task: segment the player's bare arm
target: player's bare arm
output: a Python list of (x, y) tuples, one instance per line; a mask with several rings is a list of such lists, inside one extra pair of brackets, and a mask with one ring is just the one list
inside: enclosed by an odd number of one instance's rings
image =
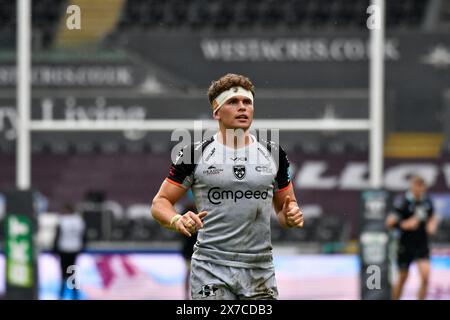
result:
[(174, 204), (182, 198), (188, 190), (181, 186), (174, 185), (166, 180), (162, 184), (157, 194), (153, 199), (151, 212), (154, 218), (164, 227), (175, 230), (184, 235), (189, 237), (199, 229), (203, 227), (203, 219), (207, 214), (204, 210), (197, 215), (191, 211), (189, 211), (181, 215), (174, 209)]
[(291, 183), (289, 186), (283, 190), (274, 193), (273, 202), (274, 208), (277, 215), (279, 221), (282, 226), (286, 228), (291, 228), (293, 227), (302, 228), (304, 224), (303, 214), (298, 205), (293, 188)]
[(427, 223), (426, 228), (426, 230), (429, 235), (433, 235), (435, 234), (437, 230), (438, 222), (436, 215), (433, 214)]
[(419, 219), (417, 217), (413, 216), (401, 222), (400, 223), (400, 228), (404, 230), (411, 231), (416, 230), (418, 227), (420, 223)]
[(385, 222), (386, 228), (390, 229), (394, 228), (397, 224), (399, 220), (396, 214), (389, 214), (386, 219), (386, 224)]
[(386, 227), (389, 229), (393, 228), (398, 225), (402, 230), (410, 231), (414, 230), (418, 228), (420, 222), (417, 217), (413, 216), (409, 218), (404, 220), (399, 223), (399, 220), (396, 214), (389, 214), (386, 220)]

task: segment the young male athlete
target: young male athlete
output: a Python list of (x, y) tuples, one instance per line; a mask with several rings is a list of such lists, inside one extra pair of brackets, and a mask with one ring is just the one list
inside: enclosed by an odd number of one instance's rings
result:
[[(253, 119), (254, 109), (254, 86), (249, 79), (241, 75), (227, 74), (211, 84), (208, 94), (214, 117), (218, 122), (218, 132), (210, 139), (184, 147), (171, 167), (168, 175), (152, 203), (152, 215), (163, 226), (177, 231), (189, 237), (198, 231), (198, 240), (195, 245), (191, 263), (191, 294), (193, 299), (274, 299), (278, 297), (273, 261), (270, 228), (270, 218), (274, 209), (281, 225), (287, 228), (303, 227), (303, 215), (297, 203), (289, 173), (289, 164), (286, 154), (278, 144), (270, 141), (259, 141), (249, 131)], [(174, 204), (184, 195), (188, 188), (192, 188), (199, 215), (187, 211), (182, 215), (175, 211)]]
[(402, 291), (408, 277), (409, 265), (416, 260), (421, 279), (421, 284), (418, 294), (418, 299), (426, 299), (430, 271), (429, 248), (429, 242), (428, 235), (432, 235), (436, 232), (437, 226), (437, 220), (434, 211), (432, 201), (426, 193), (426, 186), (422, 177), (414, 176), (411, 180), (411, 185), (409, 190), (400, 198), (395, 202), (395, 213), (388, 216), (386, 222), (387, 228), (398, 228), (400, 231), (400, 237), (398, 247), (398, 254), (397, 261), (399, 269), (399, 277), (397, 282), (393, 288), (392, 298), (395, 300), (400, 299)]

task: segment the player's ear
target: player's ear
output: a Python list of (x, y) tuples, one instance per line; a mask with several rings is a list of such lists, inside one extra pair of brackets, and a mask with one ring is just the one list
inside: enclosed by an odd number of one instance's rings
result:
[(219, 114), (220, 110), (216, 112), (213, 112), (213, 118), (216, 120), (220, 120), (220, 118)]

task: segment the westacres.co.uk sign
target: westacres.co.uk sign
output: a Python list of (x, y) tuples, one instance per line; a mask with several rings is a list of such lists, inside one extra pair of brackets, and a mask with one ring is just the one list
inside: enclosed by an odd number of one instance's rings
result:
[[(283, 89), (308, 91), (320, 89), (331, 90), (365, 89), (369, 88), (369, 59), (370, 55), (369, 30), (365, 32), (351, 33), (278, 32), (257, 33), (253, 32), (227, 33), (208, 32), (192, 34), (155, 32), (155, 33), (130, 32), (122, 35), (123, 50), (131, 51), (142, 60), (157, 65), (166, 73), (195, 87), (205, 90), (214, 79), (231, 72), (249, 76), (255, 84), (257, 89)], [(396, 113), (395, 127), (399, 130), (423, 130), (426, 125), (438, 128), (443, 125), (434, 117), (425, 115), (425, 122), (410, 124), (400, 119), (411, 110), (423, 110), (426, 106), (440, 110), (443, 104), (443, 92), (447, 89), (450, 82), (450, 33), (421, 33), (405, 32), (386, 33), (385, 58), (386, 96), (395, 97), (395, 105), (388, 105), (388, 109)], [(280, 91), (279, 96), (286, 95)]]
[[(179, 33), (128, 33), (123, 35), (124, 49), (133, 51), (141, 56), (143, 61), (148, 61), (159, 65), (168, 72), (199, 87), (204, 87), (220, 75), (229, 72), (236, 72), (249, 75), (259, 87), (274, 88), (368, 88), (368, 63), (370, 55), (369, 31), (356, 33), (287, 33), (283, 32), (263, 33), (196, 33), (195, 35)], [(425, 83), (424, 79), (441, 71), (450, 70), (450, 37), (448, 33), (397, 33), (386, 34), (385, 54), (387, 65), (386, 78), (411, 81), (416, 77)], [(397, 80), (390, 84), (396, 86)]]

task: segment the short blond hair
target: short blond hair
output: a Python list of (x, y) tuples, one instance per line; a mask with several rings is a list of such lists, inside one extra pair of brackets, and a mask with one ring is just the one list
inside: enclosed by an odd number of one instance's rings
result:
[(410, 181), (413, 185), (414, 184), (418, 183), (416, 184), (426, 185), (426, 183), (423, 177), (422, 177), (418, 175), (413, 175), (410, 177)]

